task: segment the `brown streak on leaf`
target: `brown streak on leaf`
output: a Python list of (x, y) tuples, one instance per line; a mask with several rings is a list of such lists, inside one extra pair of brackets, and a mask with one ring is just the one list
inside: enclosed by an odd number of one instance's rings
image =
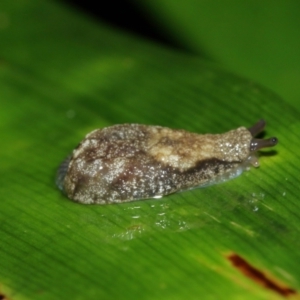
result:
[(295, 290), (281, 284), (277, 282), (273, 279), (266, 277), (268, 276), (258, 269), (250, 265), (247, 261), (237, 254), (234, 253), (227, 256), (228, 260), (232, 263), (232, 265), (238, 269), (241, 273), (250, 278), (258, 284), (268, 289), (272, 290), (285, 297), (296, 294)]

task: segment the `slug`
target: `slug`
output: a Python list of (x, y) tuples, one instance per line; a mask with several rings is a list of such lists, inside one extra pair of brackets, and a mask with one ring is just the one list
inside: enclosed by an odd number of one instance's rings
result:
[(277, 144), (277, 138), (261, 139), (253, 138), (265, 128), (265, 120), (260, 120), (251, 128), (240, 127), (222, 134), (199, 134), (157, 126), (151, 126), (135, 124), (123, 124), (95, 130), (88, 134), (68, 158), (59, 167), (56, 180), (58, 187), (72, 200), (86, 204), (102, 204), (119, 203), (150, 198), (157, 198), (180, 191), (212, 184), (238, 176), (246, 168), (251, 164), (256, 167), (259, 165), (255, 152), (265, 147), (271, 147)]

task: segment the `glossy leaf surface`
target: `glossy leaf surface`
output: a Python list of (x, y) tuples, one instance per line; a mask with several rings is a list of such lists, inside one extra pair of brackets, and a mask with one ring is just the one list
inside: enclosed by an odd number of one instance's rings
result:
[[(229, 73), (219, 67), (194, 57), (157, 46), (91, 21), (77, 12), (55, 2), (37, 1), (3, 1), (0, 57), (1, 61), (0, 118), (2, 145), (0, 152), (0, 193), (1, 197), (0, 212), (0, 294), (11, 299), (171, 299), (222, 299), (254, 299), (281, 298), (280, 291), (274, 287), (264, 288), (265, 282), (248, 278), (232, 265), (228, 258), (233, 252), (274, 280), (278, 280), (296, 292), (299, 286), (299, 235), (298, 188), (299, 141), (297, 135), (299, 125), (297, 109), (259, 85)], [(273, 150), (262, 151), (259, 168), (249, 170), (239, 177), (226, 183), (176, 194), (157, 200), (138, 201), (120, 205), (95, 206), (77, 204), (64, 197), (54, 184), (56, 169), (60, 163), (89, 131), (114, 124), (127, 122), (160, 125), (203, 133), (220, 133), (242, 125), (249, 127), (262, 117), (268, 121), (265, 136), (277, 136), (280, 144)]]

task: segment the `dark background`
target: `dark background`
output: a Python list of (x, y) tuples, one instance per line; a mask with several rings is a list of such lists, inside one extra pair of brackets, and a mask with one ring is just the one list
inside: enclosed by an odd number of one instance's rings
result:
[(85, 1), (81, 0), (63, 0), (66, 4), (89, 15), (93, 18), (116, 28), (128, 31), (132, 33), (171, 47), (180, 49), (184, 49), (184, 47), (169, 38), (167, 34), (157, 25), (154, 18), (153, 18), (145, 11), (140, 7), (127, 0), (114, 0), (99, 2), (88, 0)]

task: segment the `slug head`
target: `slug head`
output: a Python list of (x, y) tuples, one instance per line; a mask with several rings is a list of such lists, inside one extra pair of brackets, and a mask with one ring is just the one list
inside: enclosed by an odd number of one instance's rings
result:
[(273, 147), (274, 146), (278, 143), (278, 139), (275, 137), (274, 137), (267, 139), (259, 139), (255, 138), (256, 135), (261, 132), (265, 128), (266, 122), (262, 119), (258, 121), (258, 122), (248, 129), (251, 134), (253, 138), (251, 141), (250, 146), (250, 150), (251, 152), (255, 152), (263, 148), (269, 147)]

